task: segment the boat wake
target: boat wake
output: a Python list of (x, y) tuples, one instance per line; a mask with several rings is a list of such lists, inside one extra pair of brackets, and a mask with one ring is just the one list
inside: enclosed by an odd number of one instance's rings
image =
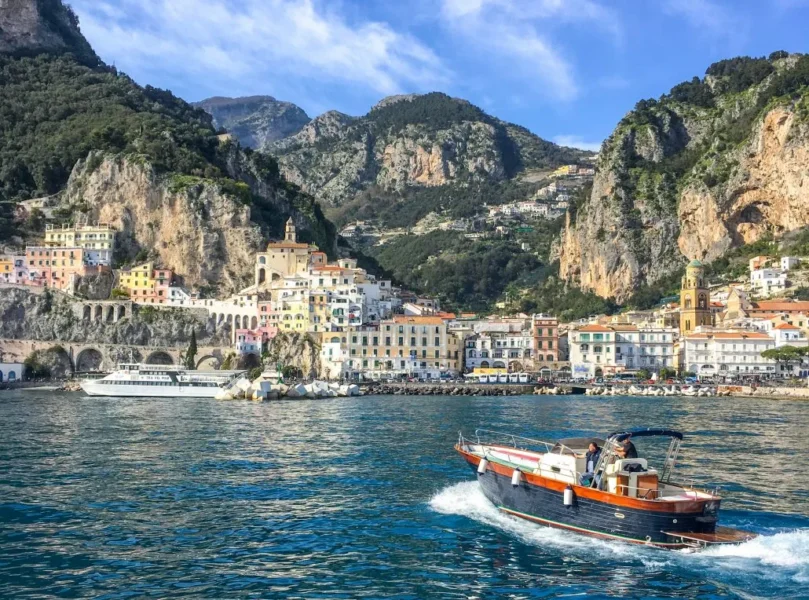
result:
[(672, 551), (634, 546), (632, 552), (627, 552), (627, 543), (595, 539), (561, 530), (544, 527), (506, 514), (498, 510), (483, 494), (477, 482), (471, 481), (451, 485), (436, 493), (429, 501), (430, 508), (441, 514), (463, 516), (506, 532), (529, 545), (575, 553), (579, 551), (591, 555), (594, 551), (603, 556), (607, 555), (640, 561), (645, 568), (654, 570), (670, 568), (737, 573), (742, 580), (751, 574), (769, 579), (788, 579), (801, 583), (809, 583), (809, 529), (797, 529), (761, 536), (739, 545), (718, 546), (698, 551)]

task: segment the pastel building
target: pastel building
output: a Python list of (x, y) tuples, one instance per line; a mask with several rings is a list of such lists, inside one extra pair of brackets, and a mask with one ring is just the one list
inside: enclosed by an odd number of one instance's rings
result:
[(115, 235), (115, 231), (109, 224), (81, 225), (74, 225), (64, 224), (60, 226), (46, 225), (45, 238), (45, 246), (59, 248), (80, 248), (86, 251), (85, 256), (86, 264), (90, 266), (111, 266), (113, 255)]
[(541, 314), (537, 314), (532, 317), (531, 327), (533, 334), (533, 344), (535, 360), (536, 363), (549, 362), (557, 362), (559, 359), (559, 326), (558, 319), (549, 315)]
[(363, 326), (349, 329), (347, 333), (348, 365), (344, 372), (356, 378), (360, 373), (371, 378), (405, 376), (413, 376), (423, 378), (436, 378), (444, 374), (454, 375), (458, 373), (462, 361), (460, 340), (450, 332), (447, 321), (438, 316), (407, 316), (401, 315), (381, 322), (378, 326)]
[(172, 298), (183, 299), (179, 297), (179, 290), (171, 288), (174, 276), (172, 269), (155, 268), (153, 261), (119, 271), (118, 288), (126, 291), (133, 301), (144, 304), (161, 304), (168, 303)]
[(25, 259), (25, 269), (27, 273), (27, 279), (23, 282), (29, 285), (50, 287), (66, 291), (70, 291), (77, 280), (83, 276), (97, 273), (109, 267), (94, 265), (89, 265), (85, 262), (87, 258), (87, 251), (82, 248), (68, 247), (28, 246), (26, 250)]

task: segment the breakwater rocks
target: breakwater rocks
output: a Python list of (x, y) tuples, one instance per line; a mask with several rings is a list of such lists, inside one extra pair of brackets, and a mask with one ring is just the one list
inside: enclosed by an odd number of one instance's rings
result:
[(538, 387), (534, 385), (461, 384), (447, 383), (434, 384), (424, 383), (409, 383), (371, 383), (363, 386), (364, 393), (370, 395), (430, 395), (453, 396), (502, 396), (542, 394), (562, 394), (567, 392), (558, 387)]

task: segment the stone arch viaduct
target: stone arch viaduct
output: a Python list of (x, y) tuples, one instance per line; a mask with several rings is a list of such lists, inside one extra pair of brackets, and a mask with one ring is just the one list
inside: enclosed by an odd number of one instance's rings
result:
[[(137, 362), (153, 364), (167, 364), (180, 365), (186, 347), (144, 346), (126, 346), (92, 343), (72, 343), (53, 341), (14, 340), (0, 339), (0, 361), (21, 363), (33, 352), (37, 350), (43, 351), (58, 347), (63, 355), (63, 360), (69, 363), (69, 369), (73, 372), (84, 372), (110, 370), (115, 368), (119, 362)], [(229, 352), (230, 348), (199, 346), (195, 360), (197, 368), (211, 370), (219, 367)], [(88, 302), (85, 304), (105, 304), (94, 302)]]

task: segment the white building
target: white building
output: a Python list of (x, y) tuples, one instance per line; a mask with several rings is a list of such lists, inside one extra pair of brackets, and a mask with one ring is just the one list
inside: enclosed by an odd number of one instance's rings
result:
[(781, 258), (781, 271), (788, 271), (800, 265), (800, 260), (796, 257), (785, 256)]
[(781, 293), (786, 289), (787, 281), (787, 277), (786, 273), (776, 269), (766, 268), (762, 268), (751, 271), (750, 275), (751, 287), (754, 292), (762, 296), (768, 297), (773, 294), (777, 294)]
[(467, 370), (473, 370), (477, 368), (496, 368), (505, 369), (509, 372), (520, 372), (533, 370), (533, 336), (530, 328), (522, 331), (512, 332), (487, 332), (474, 334), (466, 338), (465, 347), (465, 366)]
[(22, 381), (24, 372), (24, 366), (20, 363), (0, 363), (0, 382), (7, 382)]
[(683, 338), (684, 360), (685, 369), (701, 377), (714, 377), (729, 378), (747, 376), (774, 375), (776, 370), (774, 361), (761, 357), (761, 353), (775, 347), (775, 340), (765, 333), (740, 331), (705, 331), (691, 333)]
[(774, 339), (775, 347), (789, 346), (798, 347), (805, 347), (809, 346), (809, 341), (803, 331), (797, 327), (788, 323), (784, 322), (773, 326), (772, 331), (766, 332)]
[(617, 325), (605, 326), (598, 324), (590, 324), (570, 330), (568, 338), (572, 373), (574, 378), (589, 378), (643, 370), (658, 372), (664, 368), (677, 368), (677, 361), (674, 351), (674, 345), (676, 330), (672, 328), (640, 327), (633, 325)]

